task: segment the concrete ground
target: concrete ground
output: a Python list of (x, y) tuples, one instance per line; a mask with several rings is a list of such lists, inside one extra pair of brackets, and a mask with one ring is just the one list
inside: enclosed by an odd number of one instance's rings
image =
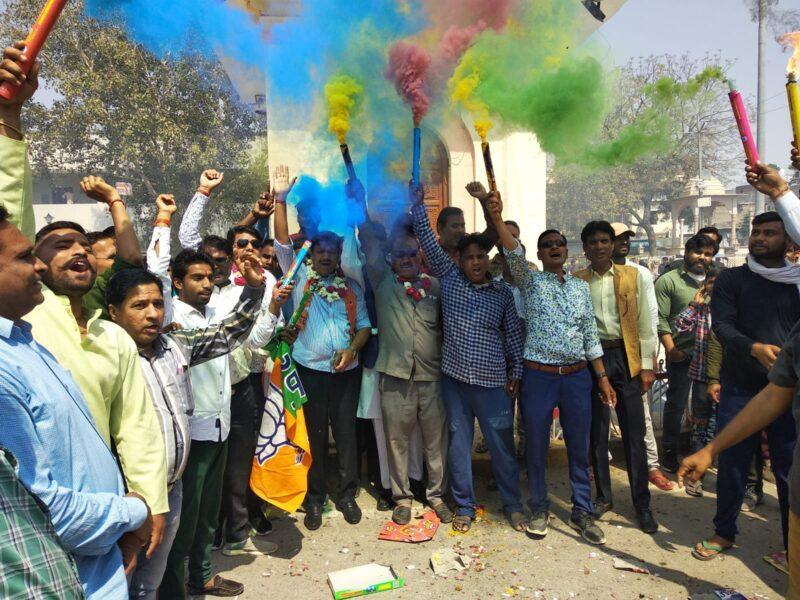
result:
[[(274, 556), (228, 558), (215, 551), (214, 565), (223, 575), (245, 583), (244, 599), (291, 597), (311, 600), (332, 598), (326, 573), (373, 562), (392, 566), (405, 583), (405, 588), (381, 593), (378, 598), (413, 599), (462, 598), (466, 600), (513, 598), (567, 599), (571, 598), (658, 599), (701, 598), (719, 588), (735, 588), (749, 598), (783, 598), (788, 578), (763, 561), (763, 555), (783, 548), (775, 486), (765, 482), (765, 502), (753, 513), (740, 516), (739, 546), (729, 553), (708, 563), (692, 558), (690, 548), (710, 533), (715, 506), (715, 476), (708, 474), (704, 498), (691, 498), (680, 489), (667, 494), (652, 487), (652, 508), (662, 527), (655, 536), (644, 535), (635, 524), (624, 465), (617, 464), (611, 469), (615, 484), (615, 510), (600, 521), (608, 541), (602, 548), (585, 544), (568, 525), (570, 492), (568, 482), (565, 449), (556, 441), (551, 452), (548, 476), (553, 516), (550, 533), (544, 540), (533, 540), (510, 529), (501, 515), (498, 493), (485, 490), (489, 469), (486, 454), (476, 457), (476, 495), (486, 506), (486, 516), (466, 534), (455, 534), (448, 525), (442, 525), (432, 541), (416, 545), (377, 540), (381, 525), (391, 514), (376, 512), (374, 499), (363, 489), (358, 499), (365, 516), (358, 526), (348, 525), (336, 510), (326, 515), (321, 529), (311, 533), (302, 526), (302, 513), (274, 519), (274, 532), (267, 538), (281, 547)], [(432, 552), (451, 547), (473, 559), (471, 568), (458, 575), (453, 572), (447, 579), (433, 575), (429, 562)], [(652, 576), (613, 569), (613, 557), (636, 558), (647, 564)], [(523, 497), (527, 497), (527, 480), (523, 479)]]

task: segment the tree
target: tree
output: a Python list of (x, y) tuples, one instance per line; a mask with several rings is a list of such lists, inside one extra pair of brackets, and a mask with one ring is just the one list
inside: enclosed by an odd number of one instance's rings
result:
[[(651, 254), (656, 250), (656, 236), (650, 218), (652, 210), (661, 208), (666, 200), (675, 197), (691, 177), (710, 172), (724, 178), (737, 163), (739, 148), (735, 124), (732, 120), (724, 83), (717, 78), (708, 80), (690, 93), (680, 94), (667, 110), (671, 123), (672, 149), (668, 152), (639, 160), (633, 164), (600, 170), (590, 170), (580, 165), (554, 164), (551, 170), (548, 185), (548, 226), (560, 227), (573, 238), (587, 221), (593, 219), (624, 220), (647, 231)], [(651, 106), (646, 90), (664, 76), (679, 82), (686, 82), (711, 66), (719, 65), (718, 56), (708, 56), (702, 59), (666, 55), (631, 60), (618, 74), (618, 102), (605, 121), (603, 136), (609, 140)]]
[[(226, 188), (242, 194), (237, 201), (219, 205), (232, 211), (219, 217), (227, 222), (239, 218), (261, 190), (249, 177), (250, 185), (236, 184), (237, 172), (247, 172), (254, 139), (263, 132), (257, 116), (238, 97), (219, 60), (213, 53), (157, 57), (140, 45), (130, 42), (122, 28), (84, 17), (83, 0), (68, 3), (42, 54), (44, 86), (55, 95), (51, 105), (34, 102), (26, 113), (33, 167), (38, 175), (54, 172), (94, 173), (133, 183), (135, 204), (150, 203), (158, 193), (172, 193), (187, 202), (197, 184), (199, 173), (207, 167), (226, 171)], [(41, 0), (7, 0), (0, 21), (0, 32), (5, 41), (23, 39), (41, 7)]]

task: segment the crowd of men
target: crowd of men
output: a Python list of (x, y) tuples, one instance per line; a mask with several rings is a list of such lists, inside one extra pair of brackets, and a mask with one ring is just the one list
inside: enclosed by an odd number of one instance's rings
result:
[[(1, 555), (0, 596), (7, 598), (183, 598), (187, 594), (238, 596), (244, 585), (213, 573), (212, 549), (231, 556), (275, 552), (277, 545), (250, 539), (271, 532), (262, 502), (248, 487), (264, 400), (265, 345), (276, 336), (290, 345), (307, 398), (304, 411), (313, 461), (308, 474), (303, 523), (309, 531), (321, 527), (331, 479), (337, 482), (332, 498), (349, 525), (362, 519), (357, 497), (364, 453), (379, 505), (399, 526), (411, 522), (413, 501), (420, 498), (458, 533), (473, 527), (479, 502), (473, 483), (472, 458), (476, 419), (488, 449), (493, 476), (510, 528), (541, 540), (548, 532), (547, 456), (555, 408), (564, 434), (572, 495), (570, 525), (591, 545), (607, 540), (598, 522), (613, 506), (609, 437), (613, 411), (619, 424), (635, 520), (648, 535), (658, 532), (649, 486), (672, 490), (671, 472), (693, 497), (703, 495), (702, 476), (718, 455), (717, 508), (713, 534), (691, 550), (696, 559), (709, 561), (735, 544), (737, 518), (751, 491), (764, 431), (780, 500), (784, 547), (789, 550), (792, 597), (800, 593), (800, 472), (789, 473), (795, 450), (800, 334), (793, 331), (800, 316), (800, 266), (785, 260), (792, 239), (800, 242), (800, 201), (775, 170), (763, 164), (746, 170), (749, 183), (772, 199), (776, 211), (754, 217), (746, 265), (719, 271), (713, 266), (722, 235), (708, 227), (686, 241), (684, 258), (659, 277), (628, 259), (633, 231), (622, 223), (592, 221), (580, 232), (587, 268), (567, 274), (567, 238), (555, 229), (541, 233), (534, 252), (542, 270), (529, 264), (517, 224), (504, 219), (501, 195), (473, 182), (467, 190), (483, 207), (488, 227), (483, 233), (466, 233), (462, 211), (445, 208), (432, 231), (421, 187), (409, 187), (410, 212), (388, 227), (370, 220), (364, 188), (356, 179), (347, 183), (347, 200), (362, 208), (348, 236), (320, 230), (319, 215), (299, 205), (299, 231), (290, 235), (287, 198), (293, 187), (287, 168), (277, 168), (271, 189), (225, 237), (201, 234), (200, 224), (225, 178), (222, 173), (206, 169), (180, 223), (180, 252), (171, 252), (171, 225), (178, 206), (173, 195), (159, 195), (151, 242), (144, 254), (118, 191), (94, 175), (81, 180), (83, 193), (107, 206), (115, 227), (88, 233), (80, 224), (58, 220), (34, 232), (31, 175), (21, 121), (22, 108), (37, 88), (38, 64), (23, 77), (24, 47), (18, 43), (4, 50), (0, 79), (22, 86), (15, 100), (0, 103), (0, 450)], [(661, 457), (654, 436), (647, 393), (656, 380), (659, 343), (666, 351), (668, 384)], [(305, 240), (312, 246), (293, 283), (282, 280)], [(681, 427), (689, 406), (690, 455), (681, 462)], [(296, 327), (282, 326), (309, 293), (309, 302)], [(523, 505), (518, 450), (528, 473), (527, 512)], [(490, 254), (498, 248), (502, 274), (490, 276)], [(526, 435), (515, 448), (515, 413)], [(328, 454), (332, 431), (336, 458)]]

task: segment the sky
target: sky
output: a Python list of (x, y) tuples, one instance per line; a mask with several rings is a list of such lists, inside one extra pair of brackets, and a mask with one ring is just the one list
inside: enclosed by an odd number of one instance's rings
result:
[[(754, 108), (757, 89), (757, 24), (751, 21), (749, 10), (743, 0), (628, 0), (614, 17), (594, 34), (593, 41), (609, 49), (607, 59), (622, 66), (631, 58), (651, 55), (688, 53), (699, 58), (715, 51), (734, 63), (729, 73), (746, 99)], [(789, 163), (791, 132), (785, 88), (786, 78), (785, 74), (789, 53), (782, 51), (782, 46), (776, 42), (772, 33), (768, 32), (766, 60), (766, 150), (762, 159), (786, 167)], [(796, 0), (781, 0), (780, 8), (792, 8)], [(756, 115), (754, 110), (750, 116), (755, 136)]]

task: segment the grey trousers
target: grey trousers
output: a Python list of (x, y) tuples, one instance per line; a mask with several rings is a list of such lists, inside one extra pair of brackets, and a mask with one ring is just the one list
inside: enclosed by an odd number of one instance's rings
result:
[(413, 497), (409, 481), (409, 442), (417, 423), (421, 432), (425, 460), (428, 470), (427, 500), (432, 506), (440, 503), (444, 494), (446, 473), (447, 425), (446, 412), (441, 393), (441, 383), (404, 380), (381, 374), (381, 407), (387, 442), (391, 484), (393, 499), (398, 505), (411, 505)]

